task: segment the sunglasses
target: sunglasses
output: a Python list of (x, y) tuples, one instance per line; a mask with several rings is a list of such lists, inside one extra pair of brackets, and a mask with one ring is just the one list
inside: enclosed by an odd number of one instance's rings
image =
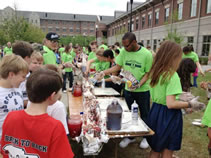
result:
[(51, 40), (51, 43), (58, 43), (58, 41)]
[(131, 41), (130, 42), (127, 46), (123, 46), (128, 48), (131, 44), (132, 44), (133, 40)]

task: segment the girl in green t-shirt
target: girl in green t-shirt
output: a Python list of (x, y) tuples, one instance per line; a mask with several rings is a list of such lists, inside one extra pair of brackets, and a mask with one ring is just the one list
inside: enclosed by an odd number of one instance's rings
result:
[(176, 71), (182, 58), (182, 52), (181, 47), (177, 44), (170, 41), (165, 41), (161, 46), (154, 59), (150, 72), (149, 71), (150, 85), (151, 87), (150, 92), (153, 104), (147, 119), (147, 125), (156, 133), (152, 136), (146, 138), (151, 148), (150, 158), (159, 157), (172, 157), (174, 150), (180, 150), (181, 146), (183, 122), (181, 108), (188, 108), (192, 103), (185, 102), (176, 100), (176, 96), (182, 93), (181, 83), (178, 75)]

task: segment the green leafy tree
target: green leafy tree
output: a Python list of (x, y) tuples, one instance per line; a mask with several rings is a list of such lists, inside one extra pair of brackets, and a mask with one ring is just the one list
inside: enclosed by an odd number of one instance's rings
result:
[(35, 26), (34, 26), (28, 22), (22, 17), (18, 17), (15, 11), (15, 14), (11, 17), (6, 19), (1, 23), (0, 28), (0, 44), (4, 44), (8, 41), (9, 41), (13, 42), (17, 40), (21, 40), (31, 42), (36, 42), (41, 43), (42, 41), (45, 36), (44, 32), (39, 28)]
[(177, 22), (179, 21), (178, 18), (178, 13), (179, 12), (175, 11), (172, 16), (171, 19), (172, 19), (172, 23), (171, 24), (167, 23), (165, 24), (167, 29), (167, 34), (165, 38), (165, 40), (168, 40), (173, 41), (181, 45), (183, 44), (184, 40), (184, 36), (180, 33), (178, 31), (177, 26), (178, 26)]
[(95, 40), (95, 37), (93, 36), (87, 36), (78, 35), (74, 36), (71, 36), (61, 37), (60, 42), (60, 44), (68, 45), (69, 43), (73, 43), (73, 45), (79, 44), (81, 46), (87, 46), (91, 43), (90, 42)]

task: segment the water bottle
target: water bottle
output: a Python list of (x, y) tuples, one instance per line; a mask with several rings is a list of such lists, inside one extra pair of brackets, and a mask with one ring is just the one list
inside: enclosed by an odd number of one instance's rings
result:
[(104, 88), (105, 88), (105, 79), (103, 77), (102, 82), (102, 83), (101, 87)]
[(138, 125), (138, 116), (139, 118), (138, 113), (138, 105), (135, 100), (134, 103), (133, 103), (131, 108), (132, 120), (132, 124), (134, 125)]

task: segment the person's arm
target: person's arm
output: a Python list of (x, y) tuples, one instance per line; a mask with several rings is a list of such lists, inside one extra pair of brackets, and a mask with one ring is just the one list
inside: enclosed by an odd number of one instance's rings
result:
[(168, 109), (176, 109), (189, 108), (190, 106), (188, 102), (185, 102), (176, 100), (176, 96), (174, 95), (170, 95), (166, 97), (166, 102)]
[(86, 73), (84, 74), (88, 75), (90, 68), (91, 64), (95, 62), (95, 61), (96, 60), (92, 59), (88, 61), (86, 67)]
[(140, 81), (139, 86), (140, 84), (140, 88), (148, 79), (148, 73), (146, 73)]
[(121, 70), (121, 66), (117, 64), (109, 69), (103, 71), (103, 72), (105, 75), (109, 75), (109, 74), (117, 72)]
[(210, 72), (211, 70), (211, 69), (207, 69), (207, 70), (204, 71), (206, 72)]
[(197, 67), (200, 72), (203, 77), (204, 75), (204, 73), (198, 60), (196, 63)]

